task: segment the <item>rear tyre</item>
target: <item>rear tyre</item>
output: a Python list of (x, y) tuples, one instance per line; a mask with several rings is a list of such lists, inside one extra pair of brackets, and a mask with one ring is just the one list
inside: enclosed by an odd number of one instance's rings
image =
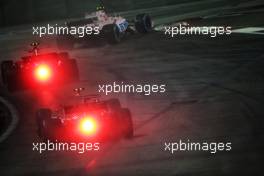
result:
[(9, 76), (9, 73), (12, 71), (13, 67), (13, 61), (9, 60), (5, 60), (7, 61), (3, 61), (1, 64), (1, 70), (2, 80), (4, 84), (6, 84)]
[(119, 30), (118, 26), (115, 24), (110, 24), (106, 25), (102, 28), (103, 34), (109, 44), (116, 44), (120, 42), (121, 42), (121, 40), (122, 36), (120, 31)]
[(71, 35), (58, 35), (56, 40), (57, 42), (57, 47), (61, 50), (72, 50), (74, 47), (74, 42), (75, 44), (74, 37)]
[(48, 139), (47, 131), (47, 127), (49, 119), (51, 119), (51, 111), (50, 109), (42, 108), (44, 109), (39, 109), (36, 113), (37, 132), (38, 136), (45, 141)]
[(70, 59), (70, 68), (71, 74), (70, 72), (71, 76), (70, 74), (71, 80), (72, 81), (79, 81), (79, 69), (78, 68), (76, 59)]
[(9, 91), (12, 92), (16, 91), (20, 89), (23, 89), (23, 86), (21, 84), (21, 79), (20, 81), (18, 72), (17, 68), (14, 66), (14, 62), (10, 60), (6, 60), (8, 61), (3, 61), (1, 64), (1, 70), (2, 80), (3, 82), (6, 86)]
[(11, 70), (8, 70), (6, 78), (6, 84), (7, 88), (10, 92), (14, 92), (16, 91), (25, 89), (25, 88), (21, 82), (21, 80), (19, 76), (20, 76), (19, 73), (16, 68), (12, 68)]
[(8, 91), (13, 92), (20, 91), (18, 90), (23, 90), (23, 87), (19, 87), (18, 82), (19, 81), (16, 74), (11, 74), (13, 75), (9, 77), (7, 83), (6, 82)]
[(69, 59), (69, 53), (67, 52), (62, 52), (60, 53), (59, 54), (62, 59)]
[(114, 112), (118, 112), (121, 108), (121, 105), (119, 100), (115, 98), (111, 99), (110, 98), (107, 102), (107, 105), (110, 110), (110, 111)]
[(124, 137), (127, 139), (132, 139), (134, 135), (134, 132), (132, 119), (131, 112), (130, 113), (129, 109), (125, 108), (122, 108), (121, 111), (121, 117), (123, 124), (120, 125), (123, 127), (124, 127), (123, 133), (124, 131)]
[(147, 14), (138, 14), (136, 17), (135, 23), (135, 27), (137, 31), (137, 32), (141, 33), (145, 34), (143, 33), (148, 33), (152, 31), (152, 21), (151, 17)]
[(76, 59), (65, 59), (63, 62), (63, 76), (65, 81), (66, 79), (66, 83), (69, 83), (79, 81), (79, 70), (78, 68)]

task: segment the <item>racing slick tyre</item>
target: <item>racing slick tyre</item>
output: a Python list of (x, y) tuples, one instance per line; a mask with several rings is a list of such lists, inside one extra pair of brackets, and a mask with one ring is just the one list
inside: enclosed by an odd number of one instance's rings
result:
[(124, 108), (122, 108), (120, 112), (121, 112), (122, 120), (123, 124), (121, 124), (124, 128), (124, 136), (126, 139), (130, 139), (133, 138), (134, 134), (133, 125), (131, 114), (132, 113), (128, 110), (130, 109)]
[(137, 16), (136, 14), (135, 27), (137, 32), (142, 33), (147, 33), (152, 31), (152, 21), (151, 17), (147, 14), (138, 14)]
[(1, 64), (1, 70), (2, 80), (4, 84), (6, 84), (8, 79), (9, 74), (12, 69), (13, 65), (13, 61), (9, 60), (5, 60), (7, 61), (3, 61)]
[(10, 92), (14, 92), (19, 90), (23, 90), (24, 88), (22, 84), (21, 85), (21, 80), (19, 78), (19, 74), (16, 69), (11, 69), (13, 70), (9, 70), (6, 78), (6, 84), (7, 88)]
[(115, 98), (111, 99), (110, 98), (107, 102), (107, 105), (109, 109), (113, 112), (116, 112), (120, 110), (121, 109), (121, 105), (119, 100)]
[(64, 59), (69, 59), (69, 53), (67, 52), (62, 52), (58, 54), (60, 55), (60, 57)]
[(57, 42), (57, 47), (61, 50), (70, 50), (74, 48), (74, 37), (71, 35), (58, 35), (56, 40)]
[(36, 113), (36, 117), (37, 129), (37, 133), (39, 137), (45, 141), (48, 139), (46, 127), (49, 119), (51, 119), (51, 111), (50, 109), (42, 108), (44, 109), (39, 109)]
[(18, 81), (17, 77), (14, 75), (10, 77), (9, 77), (7, 82), (6, 85), (7, 83), (7, 88), (10, 92), (14, 92), (19, 90), (20, 89), (24, 89), (22, 88), (23, 87), (19, 88)]
[(20, 89), (23, 89), (22, 85), (20, 85), (21, 81), (20, 83), (19, 75), (17, 70), (14, 66), (14, 65), (13, 61), (9, 60), (5, 61), (4, 60), (1, 64), (1, 68), (2, 80), (3, 82), (6, 86), (9, 91), (12, 92), (16, 91)]
[(69, 62), (69, 70), (70, 74), (69, 72), (70, 76), (69, 74), (70, 81), (79, 81), (79, 72), (76, 59), (70, 59)]
[(120, 42), (122, 37), (121, 32), (119, 30), (118, 26), (115, 24), (109, 24), (104, 26), (103, 25), (102, 32), (103, 30), (103, 34), (109, 44), (116, 44)]

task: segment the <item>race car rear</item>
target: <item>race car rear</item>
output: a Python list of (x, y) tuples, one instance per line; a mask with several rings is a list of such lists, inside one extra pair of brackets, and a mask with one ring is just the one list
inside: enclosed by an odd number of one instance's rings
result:
[(38, 134), (44, 141), (48, 140), (55, 141), (64, 141), (68, 142), (77, 141), (91, 141), (98, 142), (123, 138), (129, 138), (133, 137), (133, 128), (132, 119), (130, 111), (126, 108), (121, 108), (119, 101), (116, 99), (109, 99), (111, 100), (100, 102), (96, 102), (83, 105), (79, 106), (72, 106), (64, 107), (62, 111), (53, 111), (50, 109), (39, 109), (37, 112), (36, 117), (38, 129)]
[(19, 61), (15, 62), (11, 60), (1, 62), (2, 81), (7, 87), (9, 91), (16, 91), (25, 89), (36, 88), (48, 88), (59, 85), (59, 84), (78, 80), (79, 76), (77, 64), (75, 59), (71, 59), (67, 53), (48, 53), (44, 54), (22, 57)]
[[(92, 46), (101, 41), (105, 41), (110, 44), (116, 44), (122, 41), (123, 38), (128, 34), (132, 34), (137, 33), (146, 34), (152, 31), (153, 27), (153, 23), (151, 18), (149, 14), (144, 13), (136, 15), (134, 19), (129, 20), (121, 16), (117, 16), (112, 14), (107, 14), (103, 7), (99, 8), (98, 7), (96, 12), (86, 14), (83, 19), (66, 22), (65, 28), (70, 29), (77, 29), (66, 34), (63, 32), (57, 36), (57, 45), (59, 49), (64, 50), (69, 50), (74, 48), (74, 44), (78, 42), (83, 42), (87, 46)], [(94, 31), (80, 35), (80, 34), (71, 35), (80, 29), (84, 28), (88, 31)]]

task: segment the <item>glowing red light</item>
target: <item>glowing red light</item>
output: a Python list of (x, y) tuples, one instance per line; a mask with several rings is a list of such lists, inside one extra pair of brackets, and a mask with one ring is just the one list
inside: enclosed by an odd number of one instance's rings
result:
[(79, 128), (80, 128), (81, 133), (87, 135), (92, 135), (96, 133), (98, 126), (97, 128), (97, 124), (95, 120), (93, 119), (95, 118), (90, 117), (86, 117), (82, 119), (81, 119)]
[(38, 65), (35, 70), (35, 74), (36, 78), (40, 81), (43, 81), (44, 82), (49, 80), (51, 76), (51, 70), (49, 66), (48, 65), (40, 64), (42, 65)]

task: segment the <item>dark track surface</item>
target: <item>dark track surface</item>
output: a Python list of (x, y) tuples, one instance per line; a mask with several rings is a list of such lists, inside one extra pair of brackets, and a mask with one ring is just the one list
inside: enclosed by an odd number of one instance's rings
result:
[[(82, 80), (78, 86), (88, 86), (90, 92), (96, 92), (98, 84), (120, 81), (141, 83), (166, 84), (168, 89), (164, 94), (145, 96), (137, 94), (117, 94), (111, 95), (121, 98), (122, 103), (131, 109), (135, 126), (136, 137), (130, 141), (124, 140), (113, 143), (104, 144), (99, 152), (80, 154), (68, 152), (47, 152), (40, 154), (32, 151), (32, 142), (39, 141), (35, 131), (36, 130), (34, 117), (35, 110), (39, 107), (41, 100), (34, 92), (19, 93), (12, 96), (20, 114), (20, 124), (11, 136), (4, 143), (0, 144), (0, 175), (92, 175), (96, 176), (103, 175), (113, 176), (124, 175), (197, 175), (261, 175), (263, 162), (263, 144), (264, 135), (263, 131), (264, 79), (264, 58), (263, 51), (264, 35), (236, 34), (226, 37), (211, 38), (207, 36), (182, 36), (172, 39), (165, 37), (162, 33), (156, 32), (145, 36), (135, 36), (115, 46), (108, 45), (96, 48), (87, 48), (79, 46), (71, 52), (72, 57), (77, 58)], [(173, 155), (164, 151), (164, 142), (175, 142), (181, 140), (232, 142), (232, 150), (228, 152), (218, 152), (214, 154), (207, 152), (177, 152)], [(262, 19), (258, 19), (263, 13), (196, 21), (195, 23), (206, 25), (226, 24), (236, 27), (259, 26), (264, 25)], [(15, 38), (0, 41), (3, 47), (0, 51), (3, 55), (1, 59), (23, 53), (23, 44), (28, 44), (31, 39)], [(75, 85), (63, 87), (54, 99), (61, 97), (68, 99), (63, 94), (70, 91)], [(52, 49), (56, 48), (54, 39), (46, 38), (43, 42), (43, 46)]]

